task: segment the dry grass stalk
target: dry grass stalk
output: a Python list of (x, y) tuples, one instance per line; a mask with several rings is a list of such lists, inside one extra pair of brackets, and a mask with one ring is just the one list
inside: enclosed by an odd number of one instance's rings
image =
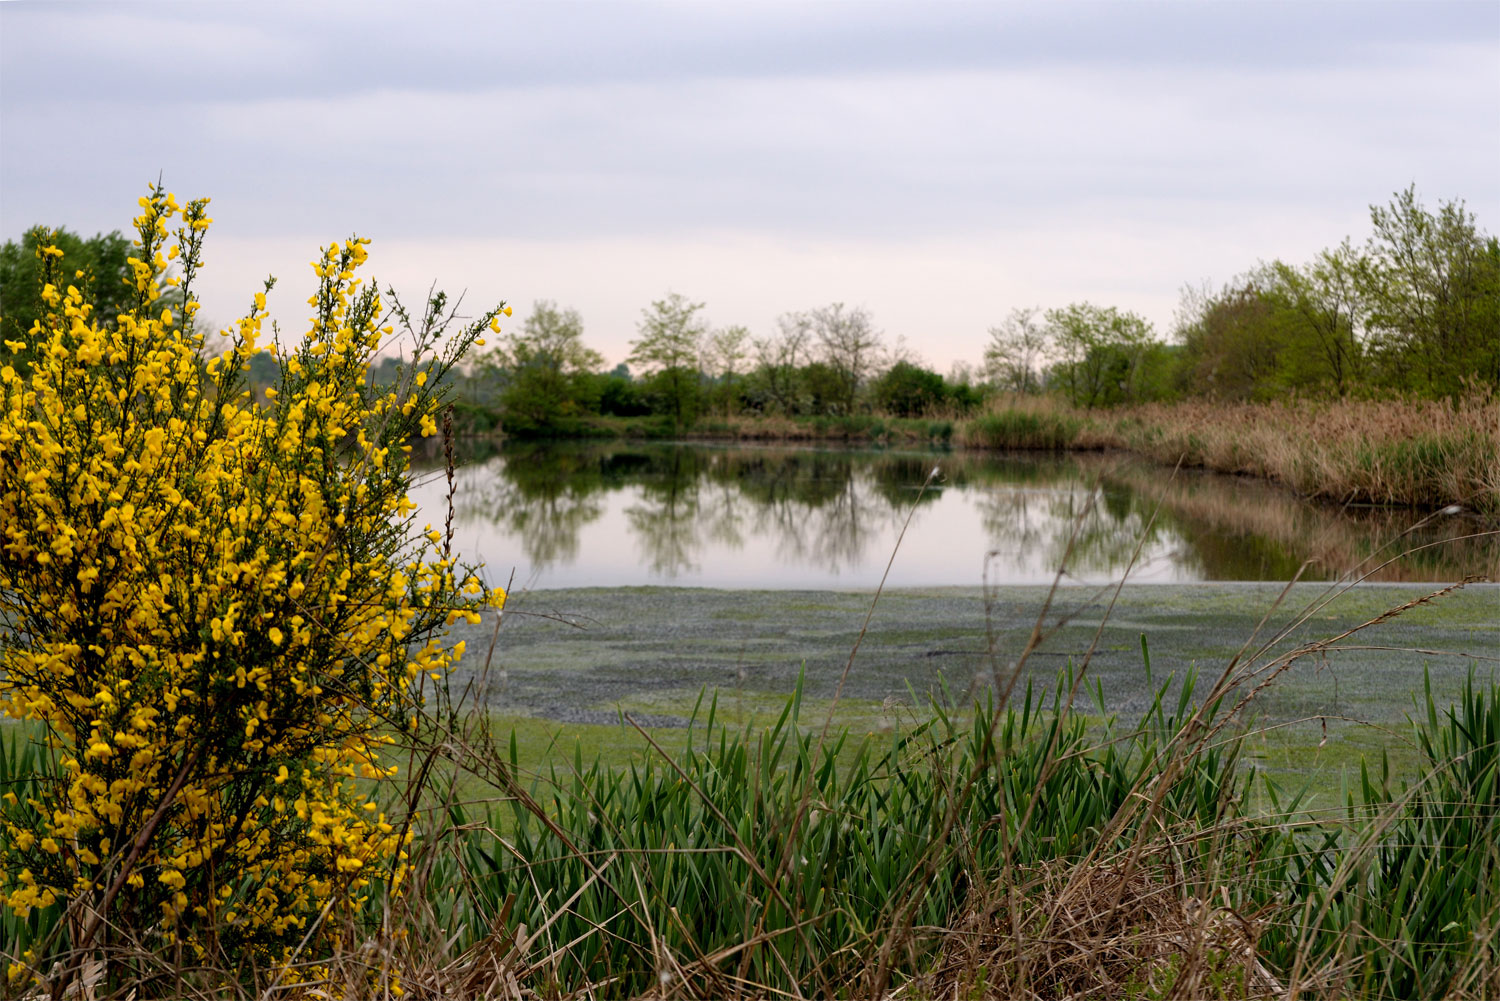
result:
[(972, 999), (1031, 998), (1206, 997), (1281, 998), (1286, 990), (1256, 956), (1257, 924), (1231, 908), (1187, 896), (1168, 865), (1130, 867), (1117, 861), (1080, 870), (1072, 861), (1043, 865), (1016, 884), (1005, 878), (977, 888), (962, 919), (944, 935), (940, 960), (934, 974), (910, 985), (919, 997)]

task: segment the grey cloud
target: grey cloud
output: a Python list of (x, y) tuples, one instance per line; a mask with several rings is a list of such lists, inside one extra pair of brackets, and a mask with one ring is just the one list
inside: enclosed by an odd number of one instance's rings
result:
[(0, 5), (4, 25), (0, 220), (9, 234), (40, 220), (91, 230), (122, 227), (136, 195), (160, 170), (179, 195), (211, 193), (241, 234), (369, 232), (388, 237), (509, 236), (551, 239), (726, 231), (881, 240), (993, 233), (1089, 218), (1135, 231), (1260, 203), (1341, 217), (1415, 179), (1430, 197), (1467, 196), (1488, 222), (1496, 210), (1497, 135), (1474, 124), (1500, 118), (1491, 5), (1218, 4), (964, 5), (443, 5), (126, 4)]
[(1479, 3), (1062, 3), (1042, 5), (849, 3), (657, 4), (606, 2), (527, 3), (271, 3), (13, 3), (0, 5), (8, 29), (2, 41), (7, 88), (20, 100), (123, 102), (190, 88), (199, 97), (230, 101), (272, 97), (333, 96), (387, 89), (453, 93), (565, 83), (608, 84), (797, 76), (814, 77), (1049, 66), (1233, 67), (1265, 73), (1295, 68), (1332, 68), (1369, 62), (1376, 53), (1386, 63), (1431, 46), (1492, 46), (1500, 30), (1500, 7)]

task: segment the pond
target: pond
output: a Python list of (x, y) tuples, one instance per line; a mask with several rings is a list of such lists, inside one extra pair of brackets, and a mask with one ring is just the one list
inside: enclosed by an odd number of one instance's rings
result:
[[(1450, 582), (1473, 572), (1500, 577), (1500, 543), (1472, 518), (1386, 509), (1346, 509), (1302, 501), (1274, 485), (1244, 478), (1166, 468), (1121, 455), (1003, 453), (632, 442), (469, 445), (454, 474), (452, 516), (455, 549), (466, 559), (486, 563), (489, 577), (531, 588), (656, 585), (726, 588), (823, 589), (875, 587), (890, 563), (888, 587), (1049, 583), (1061, 569), (1065, 583), (1103, 583), (1126, 573), (1139, 582), (1289, 580), (1305, 565), (1303, 579), (1328, 580), (1357, 569), (1374, 580)], [(419, 523), (446, 524), (449, 486), (440, 454), (417, 460)]]

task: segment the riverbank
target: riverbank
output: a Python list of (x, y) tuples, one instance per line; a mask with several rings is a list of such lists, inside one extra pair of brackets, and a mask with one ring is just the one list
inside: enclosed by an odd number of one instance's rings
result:
[(994, 450), (1090, 451), (1123, 450), (1162, 464), (1256, 477), (1285, 486), (1300, 496), (1343, 504), (1391, 505), (1431, 511), (1454, 504), (1490, 519), (1500, 519), (1500, 401), (1473, 395), (1460, 401), (1394, 400), (1292, 401), (1268, 404), (1175, 403), (1104, 410), (1077, 410), (1046, 397), (1010, 396), (991, 401), (983, 414), (916, 418), (864, 415), (803, 417), (761, 416), (706, 416), (684, 429), (658, 418), (587, 417), (565, 421), (554, 428), (557, 437), (767, 441), (936, 446)]

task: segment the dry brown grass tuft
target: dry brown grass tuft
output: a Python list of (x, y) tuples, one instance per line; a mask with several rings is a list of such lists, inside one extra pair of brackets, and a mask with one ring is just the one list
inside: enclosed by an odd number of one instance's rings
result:
[(1187, 895), (1167, 864), (1121, 862), (1079, 867), (1076, 862), (1050, 864), (1017, 882), (998, 881), (977, 890), (963, 919), (944, 936), (940, 962), (932, 975), (911, 985), (923, 996), (935, 998), (1006, 999), (1151, 997), (1156, 998), (1283, 998), (1284, 988), (1256, 957), (1257, 925), (1229, 907), (1211, 905)]
[(453, 941), (444, 941), (441, 934), (432, 937), (401, 934), (331, 958), (321, 977), (292, 989), (287, 996), (295, 999), (332, 998), (399, 999), (403, 1001), (449, 1001), (460, 998), (475, 1001), (533, 1001), (541, 996), (530, 985), (531, 976), (519, 954), (524, 947), (525, 930), (520, 929), (517, 936), (505, 933), (489, 936), (455, 956), (452, 952)]

